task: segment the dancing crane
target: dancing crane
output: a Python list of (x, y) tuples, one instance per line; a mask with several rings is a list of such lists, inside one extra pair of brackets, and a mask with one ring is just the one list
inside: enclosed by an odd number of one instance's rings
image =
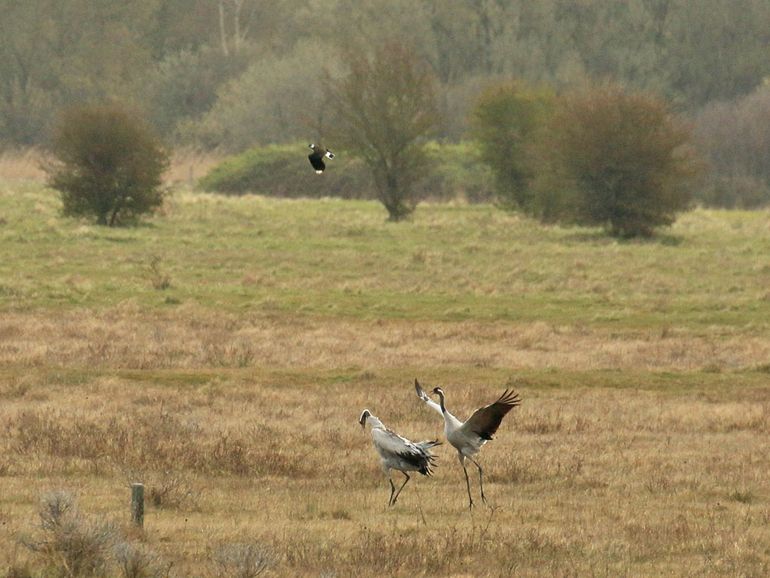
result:
[(467, 458), (478, 468), (482, 501), (486, 504), (486, 499), (483, 488), (483, 469), (474, 457), (485, 443), (493, 438), (500, 425), (502, 420), (512, 409), (520, 405), (521, 400), (518, 394), (506, 389), (499, 399), (493, 403), (476, 410), (467, 421), (463, 422), (458, 419), (447, 410), (445, 404), (445, 392), (439, 387), (433, 388), (432, 393), (439, 395), (440, 403), (433, 401), (415, 378), (415, 387), (418, 397), (429, 406), (441, 414), (444, 420), (446, 440), (458, 451), (458, 458), (464, 470), (469, 500), (469, 507), (472, 508), (474, 503), (472, 498), (469, 478), (465, 462)]
[[(371, 427), (371, 434), (374, 446), (380, 457), (382, 468), (388, 478), (391, 488), (391, 492), (388, 505), (393, 506), (401, 492), (410, 479), (408, 471), (417, 471), (421, 474), (427, 476), (433, 475), (431, 467), (435, 467), (435, 457), (430, 450), (441, 443), (436, 440), (432, 441), (413, 442), (386, 428), (380, 420), (367, 409), (365, 409), (358, 420), (364, 430), (368, 422)], [(393, 482), (391, 474), (392, 469), (400, 471), (404, 474), (405, 480), (397, 491)]]

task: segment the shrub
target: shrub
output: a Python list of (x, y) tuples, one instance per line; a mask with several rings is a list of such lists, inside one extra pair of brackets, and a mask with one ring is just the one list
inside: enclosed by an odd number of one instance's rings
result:
[(229, 158), (217, 166), (199, 181), (199, 186), (206, 191), (234, 194), (255, 193), (281, 197), (311, 197), (372, 198), (371, 185), (363, 164), (359, 161), (341, 154), (327, 164), (327, 169), (322, 176), (317, 175), (309, 164), (307, 156), (310, 152), (306, 144), (299, 143), (294, 145), (273, 145), (252, 148), (239, 155)]
[(429, 160), (429, 166), (418, 186), (423, 190), (419, 193), (421, 198), (437, 200), (447, 200), (462, 199), (472, 202), (488, 202), (492, 200), (494, 188), (494, 178), (488, 166), (481, 161), (481, 154), (477, 143), (470, 141), (456, 143), (446, 143), (428, 142), (424, 148)]
[(67, 576), (90, 576), (103, 574), (108, 564), (109, 548), (114, 539), (114, 529), (109, 523), (85, 519), (78, 510), (72, 495), (62, 491), (53, 491), (42, 498), (39, 514), (42, 537), (38, 539), (30, 539), (23, 541), (28, 548), (41, 555), (48, 569), (46, 575)]
[[(199, 181), (199, 186), (206, 191), (237, 195), (251, 193), (282, 197), (332, 197), (364, 199), (378, 199), (368, 172), (361, 160), (349, 157), (342, 153), (336, 155), (335, 159), (327, 163), (327, 169), (321, 178), (315, 174), (307, 160), (308, 149), (304, 143), (293, 145), (274, 145), (252, 148), (219, 164)], [(489, 201), (492, 185), (492, 178), (487, 167), (478, 161), (479, 153), (475, 143), (443, 144), (432, 142), (425, 145), (425, 153), (430, 161), (424, 176), (414, 189), (419, 197), (440, 200), (464, 198), (472, 202)]]
[(220, 571), (217, 575), (224, 575), (236, 578), (254, 578), (262, 574), (271, 565), (271, 554), (263, 547), (256, 544), (238, 544), (222, 545), (215, 554), (214, 559)]
[(164, 564), (160, 557), (146, 547), (142, 545), (133, 544), (129, 542), (118, 542), (114, 548), (114, 557), (121, 574), (122, 578), (165, 578), (169, 576), (171, 564)]
[(488, 87), (479, 97), (472, 114), (472, 134), (479, 144), (481, 158), (494, 172), (497, 195), (503, 206), (530, 212), (532, 197), (530, 187), (531, 181), (534, 176), (532, 161), (528, 152), (538, 131), (542, 128), (553, 108), (554, 95), (548, 90), (534, 90), (512, 82), (507, 82)]
[(162, 204), (161, 177), (168, 165), (168, 154), (146, 124), (118, 105), (77, 106), (64, 111), (53, 134), (53, 151), (56, 161), (47, 168), (49, 185), (60, 192), (63, 205), (63, 213), (68, 216), (94, 216), (97, 224), (112, 226), (134, 222), (142, 215), (153, 211)]
[(540, 158), (537, 181), (537, 195), (533, 200), (534, 211), (545, 221), (559, 220), (606, 227), (612, 235), (626, 237), (651, 235), (655, 227), (671, 224), (675, 219), (676, 213), (687, 208), (692, 198), (692, 183), (699, 166), (689, 145), (690, 131), (672, 116), (660, 99), (643, 94), (628, 94), (614, 86), (603, 86), (584, 93), (571, 95), (563, 98), (539, 146)]

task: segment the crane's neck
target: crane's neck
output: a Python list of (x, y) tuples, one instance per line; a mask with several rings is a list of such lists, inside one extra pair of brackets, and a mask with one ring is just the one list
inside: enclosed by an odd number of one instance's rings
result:
[(439, 397), (440, 402), (440, 406), (442, 413), (446, 414), (447, 412), (445, 405), (445, 399), (443, 391), (440, 390), (437, 392)]
[(385, 426), (376, 416), (370, 415), (367, 418), (367, 422), (371, 427), (373, 429), (385, 429)]
[(462, 423), (446, 409), (445, 402), (445, 398), (443, 393), (440, 391), (436, 393), (439, 395), (441, 412), (444, 418), (444, 425), (445, 435), (448, 437), (460, 427), (462, 426)]

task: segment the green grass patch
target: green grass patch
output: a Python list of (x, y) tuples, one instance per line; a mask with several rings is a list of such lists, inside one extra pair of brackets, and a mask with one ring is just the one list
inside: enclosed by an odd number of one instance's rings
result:
[(141, 227), (128, 229), (103, 228), (60, 217), (55, 193), (37, 185), (0, 185), (0, 213), (6, 222), (0, 227), (0, 310), (65, 310), (77, 308), (107, 309), (129, 302), (143, 309), (162, 310), (188, 305), (231, 312), (287, 313), (336, 318), (509, 321), (544, 321), (555, 324), (588, 324), (620, 329), (670, 325), (708, 332), (719, 326), (753, 334), (766, 334), (770, 316), (770, 212), (696, 211), (684, 216), (657, 241), (626, 242), (609, 239), (590, 229), (546, 227), (487, 205), (455, 206), (423, 203), (409, 222), (389, 224), (379, 203), (368, 201), (316, 200), (283, 200), (249, 196), (233, 198), (181, 192), (172, 198), (166, 214)]

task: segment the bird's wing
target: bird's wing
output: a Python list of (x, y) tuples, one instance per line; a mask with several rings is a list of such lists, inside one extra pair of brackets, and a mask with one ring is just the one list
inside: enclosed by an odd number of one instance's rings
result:
[(440, 405), (431, 399), (428, 395), (422, 388), (417, 380), (415, 378), (415, 389), (418, 397), (430, 407), (436, 411), (443, 416), (443, 413)]
[(317, 152), (315, 152), (308, 155), (309, 160), (314, 169), (318, 171), (323, 171), (325, 168), (325, 164), (323, 161), (323, 155)]
[(390, 430), (377, 428), (372, 430), (372, 436), (375, 444), (378, 450), (382, 454), (400, 457), (409, 463), (417, 467), (421, 467), (428, 460), (432, 457), (428, 447), (422, 447)]
[(483, 439), (490, 440), (497, 430), (502, 420), (513, 408), (518, 406), (521, 402), (519, 395), (511, 390), (505, 390), (501, 397), (495, 402), (487, 406), (480, 408), (474, 412), (468, 420), (463, 424), (462, 429), (476, 434)]

